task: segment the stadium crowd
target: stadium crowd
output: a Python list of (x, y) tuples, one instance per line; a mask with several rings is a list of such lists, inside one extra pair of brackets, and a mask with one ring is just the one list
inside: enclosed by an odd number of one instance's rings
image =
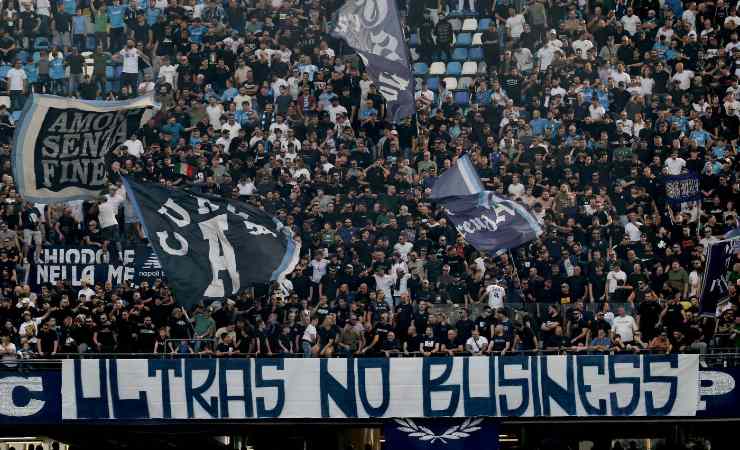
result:
[[(714, 317), (700, 317), (698, 299), (708, 246), (736, 227), (739, 186), (737, 149), (740, 120), (740, 19), (735, 5), (725, 1), (519, 0), (398, 0), (416, 64), (416, 116), (393, 124), (386, 113), (385, 100), (346, 44), (330, 36), (332, 14), (343, 0), (34, 0), (1, 0), (0, 59), (7, 97), (0, 105), (2, 180), (0, 187), (0, 356), (8, 358), (84, 352), (273, 355), (504, 354), (543, 351), (612, 352), (702, 352), (740, 347), (740, 261), (728, 275), (731, 296)], [(119, 197), (121, 174), (240, 199), (265, 209), (293, 228), (302, 245), (300, 264), (287, 281), (271, 286), (256, 286), (239, 295), (186, 311), (178, 307), (164, 280), (134, 286), (91, 283), (32, 286), (28, 277), (43, 245), (99, 246), (115, 260), (121, 244), (146, 242), (131, 205)], [(110, 153), (110, 184), (100, 201), (45, 205), (27, 203), (14, 191), (10, 155), (13, 128), (31, 91), (92, 99), (125, 99), (154, 90), (161, 107), (124, 145)], [(427, 195), (435, 177), (463, 154), (470, 155), (486, 187), (529, 206), (546, 231), (539, 239), (497, 257), (481, 254), (467, 244)], [(449, 83), (425, 71), (455, 57), (461, 24), (481, 24), (469, 47), (483, 49), (474, 72)], [(663, 176), (699, 173), (701, 201), (673, 209), (666, 201)]]

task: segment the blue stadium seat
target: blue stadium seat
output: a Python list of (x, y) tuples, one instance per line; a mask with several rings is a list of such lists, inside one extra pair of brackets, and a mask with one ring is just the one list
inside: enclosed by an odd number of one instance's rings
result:
[(462, 66), (460, 62), (456, 61), (451, 61), (447, 66), (446, 74), (450, 76), (458, 76), (461, 74)]
[(5, 64), (4, 65), (0, 65), (0, 78), (1, 80), (5, 80), (6, 77), (12, 66)]
[(468, 91), (464, 90), (459, 90), (454, 93), (454, 102), (459, 105), (463, 106), (467, 106), (469, 103), (470, 98), (469, 100), (470, 95)]
[(451, 59), (455, 61), (464, 61), (468, 59), (468, 49), (466, 48), (455, 48), (452, 54), (452, 58)]
[(427, 85), (427, 87), (431, 90), (436, 92), (438, 90), (440, 82), (440, 78), (438, 77), (430, 77), (426, 79)]
[(483, 31), (487, 29), (492, 21), (492, 19), (488, 18), (483, 18), (478, 21), (478, 29), (479, 31)]
[(17, 123), (20, 120), (21, 114), (22, 111), (18, 110), (17, 111), (13, 111), (11, 114), (11, 119), (13, 123)]
[(480, 61), (484, 59), (484, 52), (482, 48), (480, 47), (474, 47), (469, 49), (468, 55), (468, 59), (475, 61)]
[(459, 33), (456, 38), (455, 46), (458, 47), (468, 47), (472, 45), (472, 35), (469, 33)]
[(22, 50), (17, 53), (17, 58), (23, 62), (25, 64), (28, 60), (29, 54), (27, 51), (23, 50)]
[(420, 62), (416, 62), (413, 67), (414, 69), (414, 75), (423, 76), (427, 75), (429, 71), (429, 67), (426, 63)]
[(416, 33), (412, 33), (410, 36), (409, 41), (409, 47), (413, 48), (418, 46), (419, 42), (419, 39), (417, 34)]

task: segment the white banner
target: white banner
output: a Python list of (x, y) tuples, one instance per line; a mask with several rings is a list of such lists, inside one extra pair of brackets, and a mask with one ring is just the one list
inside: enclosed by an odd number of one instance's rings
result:
[(62, 379), (63, 420), (90, 419), (94, 420), (300, 418), (435, 417), (496, 416), (500, 417), (577, 416), (695, 416), (697, 406), (698, 355), (657, 355), (504, 357), (315, 359), (210, 359), (64, 360)]

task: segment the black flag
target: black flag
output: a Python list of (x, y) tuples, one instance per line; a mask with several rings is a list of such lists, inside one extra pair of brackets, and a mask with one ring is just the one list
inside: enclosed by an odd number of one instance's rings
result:
[(395, 122), (415, 114), (414, 87), (414, 78), (411, 71), (409, 54), (403, 34), (396, 0), (347, 0), (336, 14), (336, 26), (332, 32), (333, 36), (345, 40), (361, 57), (371, 80), (386, 100), (390, 118)]
[(189, 307), (204, 300), (216, 300), (236, 294), (253, 283), (262, 283), (283, 278), (293, 270), (299, 258), (300, 245), (292, 239), (291, 231), (272, 216), (261, 210), (238, 201), (182, 190), (170, 189), (157, 184), (137, 182), (131, 179), (125, 179), (124, 183), (160, 261), (178, 302)]

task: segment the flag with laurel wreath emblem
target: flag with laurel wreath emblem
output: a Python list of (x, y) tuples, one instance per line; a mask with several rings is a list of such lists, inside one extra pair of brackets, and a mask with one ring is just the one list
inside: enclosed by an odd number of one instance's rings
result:
[(470, 418), (465, 419), (438, 418), (430, 419), (394, 419), (386, 422), (384, 427), (385, 449), (390, 450), (428, 450), (433, 449), (458, 450), (498, 450), (498, 424), (496, 420), (489, 418)]

